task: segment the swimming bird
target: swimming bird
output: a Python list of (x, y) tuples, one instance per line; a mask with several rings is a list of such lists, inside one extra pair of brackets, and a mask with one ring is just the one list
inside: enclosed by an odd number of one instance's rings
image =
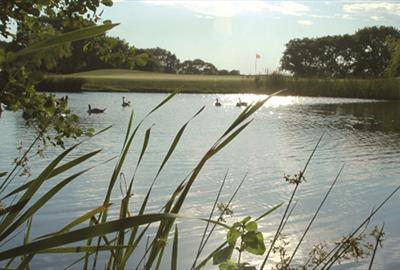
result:
[(246, 106), (248, 105), (247, 102), (242, 102), (240, 98), (239, 99), (239, 100), (236, 104), (237, 107)]
[(97, 114), (98, 113), (104, 113), (106, 109), (107, 108), (102, 109), (98, 108), (91, 108), (91, 106), (92, 105), (88, 104), (88, 111), (86, 111), (90, 114), (93, 113)]
[(221, 103), (220, 103), (218, 98), (216, 98), (216, 102), (213, 104), (218, 107), (221, 106)]
[(131, 102), (129, 101), (125, 101), (125, 97), (122, 97), (122, 107), (125, 107), (130, 106)]

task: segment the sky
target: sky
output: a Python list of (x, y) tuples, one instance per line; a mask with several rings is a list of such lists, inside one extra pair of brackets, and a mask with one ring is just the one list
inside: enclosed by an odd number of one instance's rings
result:
[[(279, 62), (287, 42), (293, 38), (314, 37), (343, 34), (350, 34), (364, 27), (385, 25), (400, 28), (400, 1), (386, 1), (382, 0), (370, 1), (294, 1), (244, 0), (240, 1), (218, 0), (209, 1), (195, 0), (114, 0), (113, 7), (105, 9), (102, 18), (112, 20), (121, 24), (108, 33), (112, 36), (120, 37), (138, 48), (146, 48), (161, 47), (174, 53), (181, 61), (199, 58), (212, 63), (219, 69), (238, 69), (244, 74), (271, 72), (279, 68)], [(256, 54), (262, 55), (257, 61), (257, 71), (255, 66)]]

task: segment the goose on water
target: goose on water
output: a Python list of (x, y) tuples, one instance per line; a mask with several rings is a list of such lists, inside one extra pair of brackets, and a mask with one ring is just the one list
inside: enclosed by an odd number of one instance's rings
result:
[(221, 106), (221, 103), (220, 103), (218, 98), (216, 98), (216, 100), (214, 104), (214, 105), (218, 107)]
[(95, 114), (100, 113), (104, 113), (106, 109), (107, 108), (102, 109), (98, 108), (91, 108), (91, 106), (92, 105), (88, 104), (88, 111), (86, 111), (90, 114), (93, 113)]
[(122, 97), (122, 107), (125, 107), (130, 106), (131, 102), (129, 101), (125, 101), (125, 97)]
[(247, 102), (242, 102), (240, 98), (239, 99), (239, 100), (236, 104), (237, 107), (246, 106), (248, 105)]

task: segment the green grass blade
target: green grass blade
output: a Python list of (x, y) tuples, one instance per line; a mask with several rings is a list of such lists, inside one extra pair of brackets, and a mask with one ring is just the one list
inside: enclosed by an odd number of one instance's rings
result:
[(76, 41), (92, 37), (102, 34), (107, 31), (118, 25), (119, 24), (104, 24), (102, 25), (90, 26), (76, 30), (53, 37), (51, 37), (33, 44), (30, 46), (15, 53), (9, 55), (5, 60), (5, 61), (9, 62), (14, 60), (15, 58), (31, 54), (63, 44), (70, 42)]
[(129, 246), (123, 245), (114, 245), (110, 246), (83, 246), (65, 247), (61, 247), (48, 249), (39, 251), (38, 254), (58, 254), (77, 253), (84, 253), (88, 252), (93, 253), (97, 251), (103, 251), (118, 250), (127, 248)]
[(178, 242), (179, 236), (178, 227), (176, 224), (175, 229), (173, 244), (172, 251), (171, 266), (171, 270), (177, 270), (178, 256)]
[(132, 243), (128, 242), (128, 246), (122, 259), (119, 268), (121, 269), (125, 269), (125, 266), (129, 258), (133, 252), (134, 252), (138, 245), (141, 240), (150, 226), (150, 224), (148, 224), (142, 231), (138, 236)]
[(124, 148), (129, 137), (130, 132), (132, 125), (134, 113), (134, 112), (132, 109), (130, 116), (130, 118), (128, 122), (128, 126), (125, 138), (123, 145), (123, 149)]
[[(86, 160), (90, 158), (99, 153), (103, 149), (99, 149), (99, 150), (94, 151), (81, 156), (62, 165), (54, 169), (46, 180), (48, 180), (80, 164)], [(35, 179), (31, 181), (30, 181), (23, 185), (22, 185), (6, 195), (0, 200), (3, 200), (9, 197), (26, 189), (34, 182), (37, 180)]]
[(244, 124), (236, 130), (225, 139), (212, 150), (216, 153), (220, 151), (222, 149), (228, 144), (238, 135), (254, 120), (250, 120)]
[(155, 270), (159, 270), (163, 257), (164, 252), (165, 250), (165, 248), (166, 242), (165, 245), (161, 247), (161, 251), (159, 253), (158, 259), (156, 265)]
[(194, 270), (199, 270), (205, 266), (210, 259), (212, 259), (215, 254), (227, 245), (227, 244), (226, 240), (224, 243), (219, 246), (213, 251), (203, 260), (198, 264), (199, 265), (195, 267)]
[[(252, 120), (251, 120), (246, 123), (240, 127), (234, 132), (221, 142), (213, 146), (203, 157), (197, 165), (190, 177), (188, 181), (177, 200), (170, 213), (178, 214), (192, 185), (203, 167), (210, 158), (216, 154), (221, 150), (235, 138), (239, 133), (243, 131)], [(167, 239), (174, 222), (174, 218), (166, 221), (164, 226), (157, 232), (157, 237), (155, 238)], [(153, 246), (146, 266), (147, 269), (151, 268), (152, 265), (157, 256), (161, 249), (157, 246)]]
[(86, 169), (77, 173), (72, 175), (73, 176), (68, 177), (59, 183), (54, 187), (51, 189), (46, 193), (36, 202), (16, 221), (3, 233), (0, 236), (0, 241), (2, 241), (22, 224), (27, 220), (30, 218), (38, 211), (53, 197), (63, 188), (68, 184), (81, 175), (89, 170), (90, 169)]
[(166, 219), (176, 218), (176, 215), (166, 214), (148, 214), (140, 216), (135, 216), (123, 219), (108, 222), (85, 228), (80, 229), (63, 234), (35, 241), (25, 245), (13, 248), (0, 252), (0, 261), (11, 258), (23, 255), (25, 254), (36, 253), (42, 250), (53, 248), (62, 245), (84, 240), (90, 238), (104, 235), (124, 229), (156, 222)]
[(132, 179), (131, 179), (127, 193), (127, 197), (128, 199), (132, 191), (133, 182), (138, 168), (139, 168), (141, 162), (147, 148), (150, 138), (151, 132), (151, 128), (153, 127), (151, 127), (146, 130), (144, 139), (141, 152), (137, 163), (136, 166)]
[(163, 100), (154, 108), (146, 115), (146, 117), (152, 114), (153, 113), (165, 104), (171, 99), (180, 91), (176, 90), (174, 91), (170, 94)]
[(18, 267), (17, 270), (28, 270), (29, 268), (29, 264), (31, 260), (32, 260), (34, 255), (32, 254), (27, 255), (29, 256), (24, 257), (21, 263)]
[[(17, 203), (17, 205), (21, 204), (22, 205), (21, 209), (27, 204), (37, 191), (43, 183), (49, 176), (54, 169), (61, 161), (67, 155), (75, 148), (80, 144), (78, 143), (63, 152), (57, 157), (49, 164), (29, 187), (21, 197)], [(0, 234), (3, 234), (9, 225), (13, 222), (17, 215), (18, 215), (19, 211), (15, 211), (8, 214), (5, 218), (0, 225)]]
[[(229, 170), (227, 170), (219, 189), (212, 208), (210, 212), (209, 219), (212, 219), (213, 215), (221, 194), (227, 178)], [(208, 221), (204, 229), (199, 246), (197, 251), (196, 256), (192, 265), (192, 267), (193, 269), (196, 265), (199, 258), (204, 241), (205, 240), (208, 229), (208, 228), (210, 224)]]
[(113, 204), (110, 203), (105, 205), (104, 205), (91, 210), (82, 215), (71, 222), (65, 226), (60, 230), (57, 232), (51, 234), (47, 234), (37, 238), (38, 239), (40, 239), (54, 235), (59, 235), (65, 233), (69, 231), (74, 227), (88, 220), (89, 220), (95, 215), (102, 212)]
[(269, 215), (275, 211), (283, 205), (283, 203), (279, 203), (281, 204), (276, 205), (258, 217), (253, 221), (257, 221), (256, 222), (258, 221)]

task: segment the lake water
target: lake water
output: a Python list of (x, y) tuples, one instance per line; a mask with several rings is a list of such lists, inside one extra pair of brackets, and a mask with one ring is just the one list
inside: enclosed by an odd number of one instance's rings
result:
[[(400, 184), (400, 103), (345, 99), (293, 97), (274, 97), (255, 114), (252, 124), (220, 153), (207, 163), (191, 190), (182, 210), (183, 215), (207, 217), (224, 176), (228, 170), (226, 184), (220, 202), (227, 202), (242, 178), (247, 174), (246, 181), (232, 205), (234, 213), (229, 223), (248, 215), (255, 217), (280, 202), (287, 202), (293, 187), (283, 180), (283, 174), (293, 174), (302, 170), (311, 152), (321, 135), (325, 134), (305, 174), (306, 182), (302, 183), (295, 198), (297, 205), (284, 230), (291, 247), (297, 242), (341, 166), (345, 165), (342, 175), (316, 220), (296, 257), (296, 262), (301, 263), (312, 245), (324, 240), (333, 241), (350, 232), (395, 188)], [(255, 95), (218, 95), (180, 94), (146, 120), (134, 145), (123, 170), (128, 181), (132, 176), (146, 129), (153, 125), (149, 146), (136, 176), (131, 210), (136, 212), (177, 131), (196, 111), (206, 104), (206, 109), (190, 123), (179, 145), (157, 181), (150, 199), (148, 212), (157, 212), (175, 188), (194, 167), (205, 153), (238, 115), (242, 109), (235, 106), (239, 96), (244, 101), (251, 102), (264, 97)], [(82, 125), (99, 129), (112, 125), (112, 129), (83, 144), (67, 158), (71, 159), (98, 148), (104, 148), (101, 153), (85, 163), (85, 167), (94, 165), (120, 153), (131, 109), (135, 110), (135, 123), (164, 98), (164, 94), (81, 93), (69, 94), (70, 106), (74, 112), (81, 116)], [(115, 161), (97, 167), (73, 182), (38, 213), (33, 221), (32, 237), (60, 229), (72, 219), (102, 203)], [(374, 264), (376, 269), (400, 269), (400, 218), (399, 211), (400, 197), (397, 193), (370, 222), (369, 232), (376, 225), (380, 226), (385, 223), (386, 238), (383, 249), (379, 249)], [(34, 131), (26, 128), (19, 114), (4, 112), (0, 120), (0, 171), (9, 170), (12, 159), (19, 154), (15, 147), (22, 142), (26, 147), (34, 139)], [(204, 224), (193, 220), (179, 220), (180, 236), (179, 269), (188, 269), (199, 243)], [(33, 269), (61, 269), (80, 255), (62, 256), (37, 255), (32, 263)], [(284, 208), (259, 223), (267, 242), (275, 231)], [(61, 151), (50, 147), (46, 149), (44, 158), (33, 159), (29, 162), (35, 176), (51, 158)], [(225, 231), (218, 230), (205, 250), (204, 255), (224, 241)], [(343, 263), (342, 269), (365, 269), (369, 262), (369, 258), (355, 263)], [(121, 194), (117, 183), (113, 199), (112, 215), (117, 216)], [(88, 102), (93, 106), (108, 108), (104, 114), (90, 115), (86, 113)], [(122, 108), (121, 104), (122, 94), (133, 103), (131, 108)], [(0, 250), (22, 243), (21, 237), (16, 237)], [(170, 249), (167, 249), (163, 269), (169, 269)], [(214, 107), (213, 102), (217, 96), (222, 103), (223, 107)], [(40, 192), (45, 192), (55, 181), (48, 181)], [(132, 257), (131, 265), (135, 265), (142, 254)], [(257, 263), (263, 258), (255, 256), (247, 259)], [(21, 178), (16, 180), (14, 186), (27, 179)], [(278, 255), (274, 255), (270, 262), (279, 260)], [(99, 268), (103, 268), (105, 261), (100, 261)]]

